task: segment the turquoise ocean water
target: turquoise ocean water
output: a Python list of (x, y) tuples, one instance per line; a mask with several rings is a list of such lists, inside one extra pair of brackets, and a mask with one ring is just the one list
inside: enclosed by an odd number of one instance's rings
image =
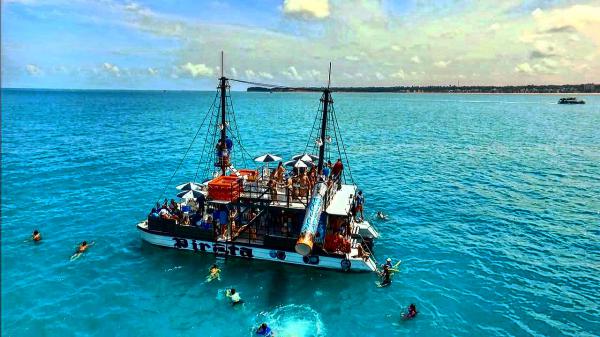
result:
[[(134, 225), (145, 217), (178, 164), (211, 102), (214, 92), (158, 92), (2, 90), (2, 336), (252, 336), (252, 328), (266, 320), (280, 336), (595, 336), (600, 335), (600, 96), (579, 96), (589, 103), (582, 106), (555, 105), (559, 97), (550, 95), (477, 95), (333, 94), (336, 110), (348, 150), (353, 176), (365, 194), (370, 217), (379, 209), (390, 215), (389, 222), (374, 222), (383, 235), (375, 246), (377, 256), (404, 260), (391, 288), (376, 288), (374, 274), (348, 274), (255, 261), (218, 260), (223, 270), (221, 282), (203, 283), (214, 257), (154, 247), (141, 242)], [(319, 93), (276, 94), (232, 92), (243, 143), (252, 155), (270, 152), (288, 157), (304, 149), (319, 100)], [(231, 308), (220, 291), (233, 285), (246, 301), (243, 307)], [(84, 239), (96, 243), (80, 260), (68, 261), (76, 244)], [(420, 312), (416, 319), (404, 323), (399, 319), (402, 308), (414, 302)], [(195, 158), (177, 175), (173, 185), (189, 180), (196, 171)], [(40, 245), (26, 241), (35, 227), (44, 235)]]

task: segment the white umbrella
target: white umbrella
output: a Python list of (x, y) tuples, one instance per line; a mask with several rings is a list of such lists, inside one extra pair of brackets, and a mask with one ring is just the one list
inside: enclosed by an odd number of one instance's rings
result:
[(182, 199), (195, 199), (199, 197), (202, 193), (202, 192), (195, 190), (189, 190), (187, 191), (183, 191), (177, 194), (177, 198), (178, 197)]
[(301, 160), (305, 162), (311, 162), (318, 159), (318, 156), (316, 156), (311, 154), (303, 153), (305, 154), (301, 154), (293, 156), (292, 159), (297, 160)]
[(297, 160), (295, 164), (294, 165), (295, 168), (307, 168), (308, 166), (305, 162), (301, 160)]
[(194, 182), (189, 182), (180, 185), (176, 187), (178, 190), (190, 191), (191, 190), (199, 191), (201, 190), (201, 186), (198, 184)]
[(292, 160), (285, 163), (284, 164), (285, 166), (296, 167), (309, 167), (314, 166), (314, 163), (311, 161), (305, 161), (298, 159), (296, 160)]
[(257, 162), (269, 163), (270, 162), (281, 161), (282, 158), (275, 155), (270, 154), (266, 154), (253, 159)]

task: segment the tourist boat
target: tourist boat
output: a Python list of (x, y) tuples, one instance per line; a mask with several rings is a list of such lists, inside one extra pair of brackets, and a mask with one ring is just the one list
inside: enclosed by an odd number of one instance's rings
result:
[(558, 104), (585, 104), (585, 101), (581, 100), (578, 100), (574, 97), (569, 97), (567, 98), (560, 98), (558, 102)]
[[(197, 158), (189, 161), (191, 165), (206, 168), (204, 174), (206, 178), (197, 183), (193, 181), (178, 186), (180, 199), (170, 210), (159, 202), (146, 219), (137, 224), (142, 240), (154, 245), (215, 255), (220, 258), (256, 259), (302, 266), (324, 268), (346, 272), (359, 271), (377, 271), (377, 262), (373, 253), (373, 244), (380, 234), (369, 222), (357, 217), (355, 203), (358, 189), (351, 176), (329, 86), (322, 91), (320, 108), (307, 145), (302, 154), (285, 163), (292, 167), (281, 176), (282, 169), (270, 170), (268, 164), (262, 163), (263, 167), (243, 167), (238, 164), (248, 153), (241, 143), (229, 90), (230, 81), (245, 82), (240, 80), (230, 79), (221, 74), (213, 107), (204, 119), (208, 121), (207, 143), (199, 166)], [(326, 162), (344, 157), (346, 165), (336, 177), (321, 175), (315, 180), (303, 178), (309, 171), (334, 173)], [(282, 159), (272, 155), (264, 155), (254, 160), (265, 162)]]

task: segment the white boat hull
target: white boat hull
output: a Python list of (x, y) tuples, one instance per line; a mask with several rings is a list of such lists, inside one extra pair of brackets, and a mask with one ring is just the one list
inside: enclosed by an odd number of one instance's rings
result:
[(311, 267), (331, 269), (340, 271), (351, 272), (371, 272), (376, 270), (376, 263), (370, 258), (365, 261), (361, 258), (348, 258), (349, 253), (343, 258), (316, 255), (308, 256), (303, 256), (297, 253), (293, 252), (264, 248), (252, 245), (220, 241), (215, 242), (156, 234), (149, 232), (145, 221), (137, 225), (142, 240), (154, 245), (183, 250), (190, 250), (196, 252), (213, 254), (224, 257), (236, 257), (240, 258), (264, 260), (280, 263), (285, 263)]

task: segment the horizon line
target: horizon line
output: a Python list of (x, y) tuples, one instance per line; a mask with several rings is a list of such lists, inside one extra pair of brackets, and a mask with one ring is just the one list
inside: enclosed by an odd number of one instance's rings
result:
[[(449, 87), (461, 88), (486, 87), (506, 88), (511, 87), (526, 87), (571, 86), (596, 85), (600, 85), (595, 83), (568, 83), (566, 84), (525, 84), (503, 85), (457, 85), (453, 84), (437, 85), (407, 85), (377, 86), (372, 85), (364, 86), (347, 86), (331, 87), (332, 89), (361, 88), (414, 88)], [(0, 87), (0, 89), (17, 90), (45, 90), (84, 91), (162, 91), (193, 92), (204, 91), (214, 91), (211, 89), (149, 89), (125, 88), (53, 88), (31, 87)], [(313, 88), (320, 88), (316, 86), (282, 86), (282, 88), (298, 89)], [(246, 88), (266, 88), (259, 86), (249, 86)], [(246, 92), (248, 90), (230, 90), (234, 91)]]

